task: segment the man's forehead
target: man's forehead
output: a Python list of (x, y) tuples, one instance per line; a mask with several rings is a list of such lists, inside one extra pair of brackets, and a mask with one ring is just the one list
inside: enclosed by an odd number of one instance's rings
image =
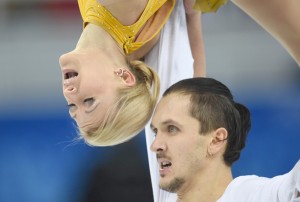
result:
[(161, 98), (160, 101), (159, 101), (157, 106), (164, 105), (162, 106), (173, 105), (186, 105), (188, 106), (190, 102), (190, 96), (181, 94), (179, 93), (172, 93), (170, 94), (169, 94)]
[(189, 107), (190, 99), (189, 101), (189, 96), (185, 96), (178, 94), (171, 94), (162, 98), (159, 102), (155, 110), (153, 117), (153, 119), (169, 119), (176, 118), (173, 116), (179, 116), (188, 115)]

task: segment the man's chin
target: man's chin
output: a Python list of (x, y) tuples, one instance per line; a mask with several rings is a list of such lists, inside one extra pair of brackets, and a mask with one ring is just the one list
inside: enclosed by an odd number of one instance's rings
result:
[(160, 183), (160, 187), (161, 189), (169, 192), (174, 193), (178, 192), (178, 191), (182, 186), (184, 184), (185, 180), (181, 178), (175, 178), (170, 181), (169, 179), (168, 183), (166, 179), (161, 179)]

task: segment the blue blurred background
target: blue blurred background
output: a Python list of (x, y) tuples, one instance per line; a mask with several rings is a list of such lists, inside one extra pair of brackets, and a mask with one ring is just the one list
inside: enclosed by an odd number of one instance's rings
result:
[[(74, 141), (77, 136), (74, 125), (69, 117), (61, 89), (61, 77), (58, 61), (60, 55), (74, 48), (83, 28), (76, 1), (66, 0), (38, 0), (1, 0), (0, 5), (0, 165), (0, 202), (68, 202), (115, 201), (132, 201), (132, 194), (136, 195), (133, 201), (152, 201), (150, 181), (145, 145), (144, 134), (139, 135), (130, 142), (114, 147), (103, 148), (89, 147), (82, 142)], [(288, 172), (300, 157), (299, 143), (300, 139), (300, 69), (282, 47), (274, 39), (233, 4), (229, 3), (216, 14), (207, 14), (203, 16), (203, 26), (207, 56), (208, 76), (216, 78), (230, 87), (237, 100), (249, 107), (251, 111), (253, 124), (246, 147), (239, 162), (233, 166), (234, 176), (253, 174), (270, 177)]]

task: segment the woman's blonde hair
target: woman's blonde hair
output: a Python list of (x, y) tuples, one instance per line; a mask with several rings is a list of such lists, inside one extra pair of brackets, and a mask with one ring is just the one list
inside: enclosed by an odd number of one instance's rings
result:
[(159, 95), (160, 83), (157, 73), (143, 62), (135, 60), (135, 61), (128, 62), (129, 69), (136, 76), (136, 86), (119, 89), (118, 96), (116, 103), (108, 110), (104, 119), (100, 124), (98, 129), (91, 131), (86, 131), (80, 130), (81, 135), (89, 145), (96, 146), (110, 146), (119, 144), (127, 141), (137, 135), (145, 126), (151, 117)]

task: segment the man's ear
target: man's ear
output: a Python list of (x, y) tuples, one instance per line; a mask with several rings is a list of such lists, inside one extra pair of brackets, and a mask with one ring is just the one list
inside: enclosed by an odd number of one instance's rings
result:
[(226, 129), (224, 128), (218, 128), (213, 132), (213, 136), (209, 145), (208, 149), (209, 155), (214, 155), (220, 152), (226, 145), (226, 141), (228, 137), (228, 133)]
[(130, 71), (128, 69), (120, 68), (114, 71), (116, 75), (120, 77), (125, 85), (128, 87), (131, 87), (135, 85), (136, 83), (135, 75)]

